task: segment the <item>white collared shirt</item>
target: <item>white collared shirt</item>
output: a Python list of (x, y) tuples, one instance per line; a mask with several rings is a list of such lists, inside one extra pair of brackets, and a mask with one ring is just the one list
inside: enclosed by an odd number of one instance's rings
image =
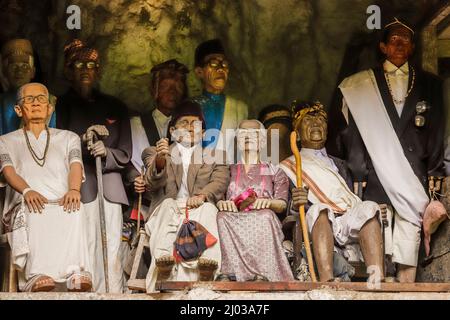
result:
[[(390, 62), (391, 61), (386, 60), (383, 65), (383, 67), (389, 79), (394, 96), (395, 100), (403, 100), (402, 103), (394, 103), (399, 117), (401, 116), (404, 106), (408, 89), (409, 77), (409, 63), (407, 62), (399, 68)], [(348, 106), (344, 97), (341, 110), (348, 125), (349, 122), (349, 111)]]
[(177, 143), (177, 147), (180, 153), (183, 167), (183, 173), (182, 177), (179, 191), (177, 195), (177, 200), (186, 200), (190, 197), (188, 187), (187, 180), (188, 172), (191, 161), (192, 155), (196, 146), (195, 144), (193, 147), (186, 147), (180, 143)]
[(171, 116), (168, 117), (161, 112), (161, 111), (156, 108), (152, 113), (153, 118), (159, 134), (160, 139), (161, 138), (166, 138), (167, 136), (168, 127), (169, 123), (172, 118)]
[(339, 171), (333, 160), (329, 157), (326, 151), (326, 148), (318, 149), (302, 148), (301, 150), (301, 154), (307, 156), (321, 160), (326, 166), (330, 168), (334, 171), (338, 173)]
[(132, 156), (131, 161), (136, 170), (140, 172), (143, 165), (142, 157), (141, 156), (143, 151), (150, 146), (145, 130), (142, 124), (141, 117), (139, 116), (135, 116), (130, 119), (131, 132), (132, 138)]
[(391, 86), (393, 97), (396, 100), (402, 102), (398, 103), (394, 102), (399, 117), (401, 116), (404, 106), (408, 89), (409, 73), (409, 66), (408, 61), (399, 68), (390, 62), (391, 61), (386, 60), (383, 65), (386, 75), (389, 79), (389, 82)]

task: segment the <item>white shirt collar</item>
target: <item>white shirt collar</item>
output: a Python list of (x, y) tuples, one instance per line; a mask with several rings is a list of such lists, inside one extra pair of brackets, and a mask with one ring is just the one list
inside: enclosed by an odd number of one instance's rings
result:
[(170, 121), (172, 117), (171, 116), (167, 116), (162, 113), (158, 108), (155, 108), (152, 114), (154, 118), (158, 119), (158, 121), (163, 122)]
[(407, 75), (409, 74), (409, 63), (407, 62), (404, 64), (399, 68), (392, 63), (388, 60), (386, 60), (383, 65), (384, 69), (387, 73), (393, 74), (394, 72), (397, 76), (400, 72), (400, 74)]
[(325, 147), (321, 149), (317, 149), (303, 148), (301, 149), (302, 153), (304, 153), (306, 155), (315, 155), (319, 154), (325, 157), (328, 157), (328, 155), (326, 151), (326, 149)]

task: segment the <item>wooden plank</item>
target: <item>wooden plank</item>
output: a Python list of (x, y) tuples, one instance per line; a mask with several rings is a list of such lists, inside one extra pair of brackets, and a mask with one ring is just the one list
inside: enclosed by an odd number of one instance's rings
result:
[(450, 283), (381, 283), (379, 289), (370, 288), (366, 282), (317, 283), (307, 282), (173, 282), (169, 281), (167, 282), (157, 282), (156, 286), (156, 290), (163, 291), (177, 291), (190, 290), (196, 288), (205, 288), (216, 291), (246, 291), (269, 292), (292, 291), (307, 291), (324, 288), (340, 290), (346, 290), (368, 292), (450, 292)]
[(136, 279), (132, 280), (129, 280), (127, 284), (129, 289), (143, 292), (147, 292), (146, 291), (145, 279)]

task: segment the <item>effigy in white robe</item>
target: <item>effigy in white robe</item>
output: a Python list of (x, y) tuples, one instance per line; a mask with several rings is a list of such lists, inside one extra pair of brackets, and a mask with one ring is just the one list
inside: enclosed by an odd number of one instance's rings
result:
[[(45, 163), (43, 167), (39, 166), (33, 159), (29, 149), (22, 129), (10, 133), (0, 137), (0, 174), (6, 166), (13, 166), (16, 172), (24, 179), (32, 190), (36, 191), (49, 200), (41, 214), (29, 212), (26, 206), (23, 212), (26, 223), (26, 235), (20, 240), (20, 248), (15, 248), (15, 245), (19, 246), (19, 242), (11, 244), (15, 266), (20, 272), (19, 277), (21, 281), (18, 285), (23, 288), (24, 282), (30, 280), (34, 275), (43, 274), (51, 277), (57, 282), (64, 282), (72, 273), (82, 270), (90, 272), (91, 266), (86, 244), (84, 211), (82, 203), (79, 211), (68, 213), (57, 203), (69, 190), (68, 178), (71, 164), (78, 162), (82, 164), (80, 140), (77, 135), (69, 131), (50, 128), (50, 141)], [(2, 187), (6, 187), (6, 195), (3, 210), (3, 216), (17, 204), (22, 202), (22, 196), (13, 189), (5, 184), (4, 178), (1, 174)], [(37, 139), (31, 132), (27, 132), (30, 144), (38, 157), (43, 157), (47, 139), (47, 133), (44, 129)], [(9, 236), (10, 241), (18, 238), (10, 235)]]

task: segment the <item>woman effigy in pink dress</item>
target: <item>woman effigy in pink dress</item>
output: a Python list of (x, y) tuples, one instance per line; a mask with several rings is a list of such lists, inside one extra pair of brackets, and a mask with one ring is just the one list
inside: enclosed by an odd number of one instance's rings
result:
[[(239, 148), (244, 154), (242, 163), (230, 166), (231, 180), (226, 197), (227, 201), (220, 201), (217, 205), (220, 211), (217, 216), (217, 220), (222, 254), (221, 280), (234, 280), (234, 276), (237, 281), (294, 281), (290, 266), (282, 246), (284, 237), (280, 220), (276, 215), (284, 212), (287, 206), (289, 187), (289, 180), (285, 173), (271, 164), (259, 162), (259, 147), (263, 138), (261, 136), (264, 128), (260, 122), (255, 120), (245, 120), (240, 125), (238, 131), (238, 142)], [(253, 152), (254, 156), (249, 155)]]

